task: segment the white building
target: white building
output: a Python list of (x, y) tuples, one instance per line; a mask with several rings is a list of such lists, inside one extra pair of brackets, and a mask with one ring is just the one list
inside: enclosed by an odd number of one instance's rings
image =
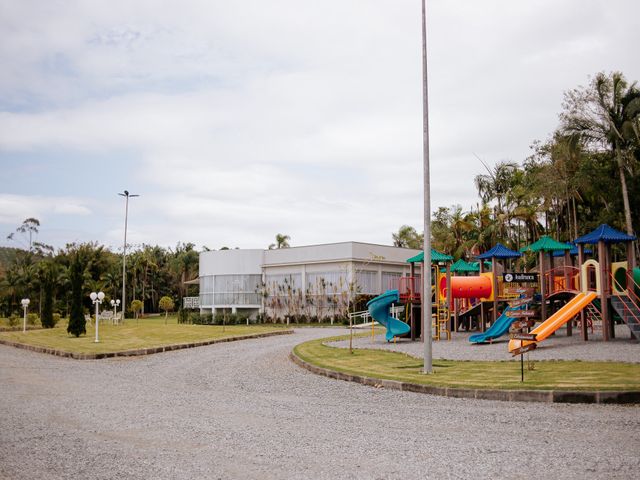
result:
[(377, 295), (390, 288), (397, 288), (399, 276), (409, 274), (409, 265), (405, 260), (417, 254), (418, 250), (355, 242), (336, 243), (269, 250), (254, 249), (210, 251), (201, 253), (199, 267), (199, 305), (201, 313), (215, 313), (224, 309), (253, 316), (260, 312), (276, 317), (286, 314), (300, 314), (324, 316), (335, 315), (347, 306), (352, 296), (358, 294)]

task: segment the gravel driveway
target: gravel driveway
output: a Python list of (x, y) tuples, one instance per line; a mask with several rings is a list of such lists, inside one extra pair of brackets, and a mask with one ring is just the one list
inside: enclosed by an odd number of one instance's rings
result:
[(77, 361), (0, 346), (0, 479), (106, 479), (289, 478), (312, 479), (359, 478), (366, 479), (487, 478), (636, 478), (640, 469), (640, 407), (511, 403), (447, 398), (372, 388), (317, 376), (295, 366), (286, 358), (293, 345), (306, 340), (345, 332), (327, 329), (302, 329), (291, 335), (230, 343), (128, 359)]

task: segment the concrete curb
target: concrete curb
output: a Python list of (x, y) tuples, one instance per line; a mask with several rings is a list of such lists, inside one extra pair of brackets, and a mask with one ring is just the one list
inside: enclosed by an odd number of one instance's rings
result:
[(280, 335), (293, 334), (293, 330), (276, 330), (278, 331), (230, 337), (221, 338), (189, 343), (168, 345), (132, 350), (91, 354), (85, 354), (69, 352), (50, 348), (36, 346), (0, 339), (0, 344), (35, 352), (42, 353), (79, 360), (93, 360), (118, 357), (122, 357), (141, 356), (183, 349), (192, 348), (221, 343), (268, 337)]
[(292, 350), (289, 356), (290, 360), (313, 373), (335, 379), (353, 382), (369, 386), (448, 397), (519, 402), (574, 403), (603, 404), (640, 404), (640, 391), (574, 391), (552, 390), (506, 390), (468, 389), (432, 386), (348, 374), (316, 366), (301, 359)]

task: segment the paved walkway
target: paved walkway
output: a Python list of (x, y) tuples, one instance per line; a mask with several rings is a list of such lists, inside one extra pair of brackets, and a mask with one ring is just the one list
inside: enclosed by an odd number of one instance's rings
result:
[(331, 329), (301, 329), (292, 335), (209, 346), (136, 358), (78, 361), (0, 346), (0, 478), (15, 479), (288, 479), (383, 479), (468, 478), (481, 479), (514, 478), (613, 479), (636, 478), (640, 467), (640, 407), (513, 403), (447, 398), (374, 388), (320, 377), (298, 367), (286, 358), (295, 343), (345, 332)]
[[(590, 335), (590, 341), (584, 342), (579, 331), (571, 337), (567, 337), (565, 329), (561, 329), (553, 336), (540, 343), (537, 349), (529, 354), (531, 360), (571, 360), (594, 361), (615, 361), (640, 363), (640, 343), (630, 339), (629, 329), (624, 325), (616, 325), (616, 339), (609, 342), (602, 342), (600, 334)], [(453, 334), (450, 341), (442, 340), (432, 342), (433, 358), (440, 359), (463, 360), (510, 360), (514, 358), (508, 352), (508, 334), (491, 344), (471, 344), (468, 340), (469, 336), (475, 333), (459, 332)], [(422, 359), (424, 355), (424, 345), (420, 342), (415, 342), (405, 339), (400, 339), (395, 343), (387, 343), (383, 334), (377, 334), (373, 342), (370, 336), (354, 339), (356, 348), (375, 348), (403, 352)], [(348, 348), (348, 341), (334, 342), (337, 347)]]

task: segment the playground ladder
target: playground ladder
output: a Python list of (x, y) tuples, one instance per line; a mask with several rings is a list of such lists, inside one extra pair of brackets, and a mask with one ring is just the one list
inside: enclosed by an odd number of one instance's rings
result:
[(445, 303), (438, 303), (436, 316), (434, 320), (433, 326), (435, 327), (435, 334), (433, 338), (436, 340), (440, 340), (443, 333), (446, 335), (447, 340), (451, 340), (451, 334), (449, 326), (450, 324), (450, 311), (447, 307)]
[[(594, 330), (594, 326), (598, 323), (601, 326), (602, 319), (601, 312), (590, 302), (585, 309), (585, 313), (587, 321), (587, 328), (591, 329), (592, 334)], [(578, 324), (581, 329), (581, 323), (579, 322)]]

